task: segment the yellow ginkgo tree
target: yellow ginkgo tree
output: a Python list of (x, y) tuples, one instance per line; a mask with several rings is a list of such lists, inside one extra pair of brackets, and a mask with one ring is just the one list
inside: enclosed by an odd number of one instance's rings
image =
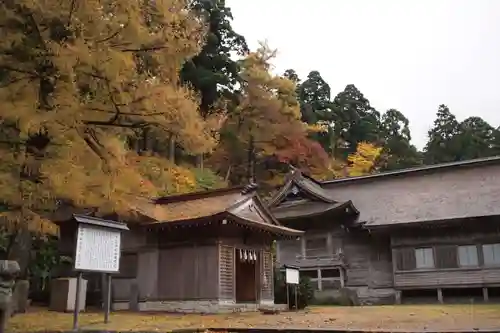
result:
[[(100, 215), (118, 213), (121, 217), (135, 213), (130, 203), (134, 195), (149, 197), (165, 192), (167, 177), (152, 179), (155, 169), (171, 170), (158, 159), (151, 161), (132, 150), (126, 144), (128, 136), (147, 128), (165, 142), (171, 142), (193, 154), (209, 153), (216, 145), (219, 120), (201, 118), (199, 111), (199, 97), (179, 81), (179, 73), (184, 63), (196, 55), (203, 45), (206, 29), (196, 15), (188, 10), (189, 0), (170, 0), (148, 1), (120, 0), (99, 1), (17, 0), (0, 2), (0, 106), (0, 154), (2, 158), (0, 165), (0, 229), (19, 231), (57, 232), (50, 222), (51, 216), (62, 207), (90, 208)], [(173, 177), (185, 183), (182, 188), (191, 188), (185, 176)]]

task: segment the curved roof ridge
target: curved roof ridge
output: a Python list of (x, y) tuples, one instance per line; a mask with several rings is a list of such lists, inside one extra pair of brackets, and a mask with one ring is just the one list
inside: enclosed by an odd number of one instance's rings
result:
[(336, 203), (337, 201), (328, 193), (324, 190), (321, 183), (310, 176), (304, 174), (298, 169), (292, 166), (291, 165), (291, 170), (285, 177), (285, 181), (283, 185), (268, 202), (268, 207), (272, 207), (280, 203), (288, 193), (288, 192), (293, 186), (297, 186), (297, 187), (316, 199), (317, 199), (326, 203)]

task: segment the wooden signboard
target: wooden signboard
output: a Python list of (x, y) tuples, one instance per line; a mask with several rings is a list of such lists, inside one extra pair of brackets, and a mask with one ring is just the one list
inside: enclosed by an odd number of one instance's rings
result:
[(74, 330), (78, 330), (78, 319), (82, 278), (82, 273), (87, 272), (95, 272), (107, 274), (107, 293), (105, 301), (105, 323), (109, 322), (109, 316), (111, 304), (111, 273), (119, 273), (119, 268), (121, 248), (121, 232), (129, 230), (126, 224), (114, 221), (106, 220), (84, 215), (73, 215), (74, 218), (77, 223), (77, 227), (74, 268), (78, 273), (78, 277), (77, 281), (73, 325)]

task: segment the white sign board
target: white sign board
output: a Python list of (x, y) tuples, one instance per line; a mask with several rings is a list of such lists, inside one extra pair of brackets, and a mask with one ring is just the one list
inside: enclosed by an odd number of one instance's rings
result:
[(104, 272), (111, 273), (119, 271), (121, 234), (119, 230), (110, 229), (97, 226), (79, 223), (78, 227), (77, 240), (75, 259), (75, 270), (86, 271)]
[(289, 284), (299, 284), (299, 270), (295, 268), (290, 268), (286, 267), (285, 270), (286, 283)]

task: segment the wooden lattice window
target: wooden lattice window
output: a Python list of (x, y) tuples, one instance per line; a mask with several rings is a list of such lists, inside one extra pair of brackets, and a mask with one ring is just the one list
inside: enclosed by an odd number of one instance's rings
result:
[(411, 248), (401, 248), (396, 250), (396, 266), (397, 270), (401, 271), (410, 270), (414, 270), (416, 267), (416, 262), (415, 249)]
[(220, 246), (219, 255), (219, 280), (220, 294), (220, 298), (225, 299), (233, 299), (234, 297), (234, 248), (229, 246)]
[(262, 279), (261, 298), (265, 300), (274, 300), (273, 285), (273, 270), (272, 253), (268, 252), (263, 252), (262, 255), (262, 272), (263, 270)]

